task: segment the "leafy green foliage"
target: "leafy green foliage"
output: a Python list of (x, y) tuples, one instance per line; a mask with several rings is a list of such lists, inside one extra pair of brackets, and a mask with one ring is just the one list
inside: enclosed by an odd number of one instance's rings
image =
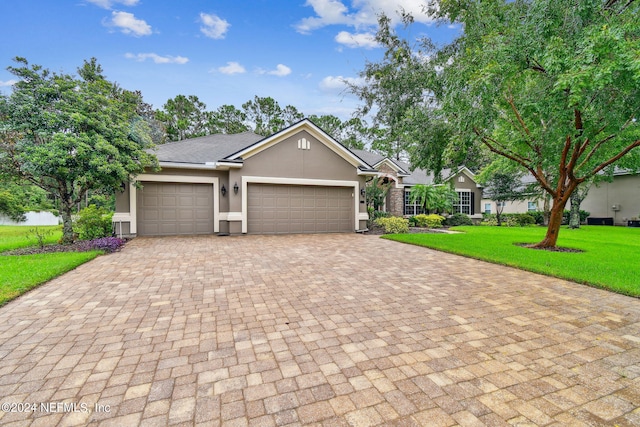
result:
[(446, 117), (456, 131), (451, 141), (458, 147), (472, 147), (479, 140), (491, 151), (514, 162), (534, 176), (540, 185), (553, 199), (549, 227), (540, 247), (552, 247), (556, 242), (565, 205), (577, 186), (602, 172), (611, 173), (614, 164), (636, 170), (640, 169), (640, 124), (636, 120), (640, 105), (640, 22), (637, 18), (640, 11), (638, 2), (587, 0), (577, 3), (572, 0), (549, 0), (515, 1), (494, 0), (490, 1), (442, 1), (437, 12), (442, 19), (464, 24), (464, 34), (451, 45), (441, 50), (435, 62), (443, 68), (443, 91), (439, 99)]
[(243, 110), (248, 122), (254, 125), (254, 133), (260, 135), (267, 136), (277, 132), (299, 121), (304, 117), (295, 107), (288, 105), (283, 109), (276, 100), (270, 97), (261, 97), (255, 96), (254, 99), (246, 102), (242, 106)]
[(175, 141), (207, 135), (212, 133), (211, 118), (211, 114), (206, 111), (206, 104), (200, 101), (197, 96), (193, 95), (186, 96), (179, 95), (174, 98), (169, 100), (163, 105), (163, 109), (156, 112), (155, 118), (164, 125), (167, 136), (170, 141)]
[(31, 240), (35, 240), (40, 248), (44, 247), (51, 236), (55, 233), (55, 229), (53, 229), (46, 227), (34, 227), (29, 229), (25, 235), (27, 239)]
[(450, 227), (457, 226), (463, 226), (467, 225), (470, 226), (474, 225), (472, 220), (467, 215), (460, 213), (455, 213), (445, 219), (443, 225)]
[(579, 253), (537, 250), (515, 245), (522, 243), (533, 243), (540, 240), (545, 234), (544, 227), (463, 227), (456, 229), (464, 233), (454, 234), (435, 233), (423, 234), (411, 234), (383, 237), (389, 239), (427, 247), (513, 267), (583, 283), (638, 297), (640, 293), (640, 286), (638, 282), (637, 261), (640, 257), (640, 228), (584, 226), (577, 230), (564, 229), (558, 241), (558, 246), (579, 249), (583, 251)]
[(16, 222), (23, 222), (26, 218), (24, 214), (25, 212), (25, 208), (20, 202), (11, 192), (4, 190), (0, 191), (0, 214), (3, 214), (12, 220)]
[(417, 203), (425, 212), (447, 213), (452, 211), (454, 200), (457, 200), (458, 196), (456, 192), (451, 185), (438, 185), (418, 184), (411, 188), (409, 196), (411, 203)]
[(383, 228), (385, 234), (389, 234), (406, 233), (409, 231), (409, 222), (407, 219), (398, 217), (382, 217), (375, 220), (374, 223), (375, 225)]
[(74, 225), (74, 231), (77, 233), (80, 240), (87, 240), (96, 239), (113, 235), (112, 234), (112, 219), (113, 213), (108, 211), (104, 208), (99, 208), (94, 205), (90, 205), (79, 212), (78, 218)]
[(384, 183), (383, 180), (376, 176), (371, 182), (366, 185), (365, 190), (365, 198), (368, 206), (373, 208), (374, 211), (380, 211), (384, 204), (387, 193), (391, 184), (389, 183)]
[(138, 113), (141, 100), (139, 94), (121, 89), (115, 84), (107, 81), (95, 59), (86, 62), (78, 70), (78, 76), (54, 73), (37, 65), (30, 66), (25, 58), (16, 58), (17, 66), (8, 69), (19, 79), (10, 97), (0, 97), (0, 113), (3, 125), (0, 129), (0, 175), (16, 176), (38, 186), (56, 197), (60, 204), (60, 212), (63, 219), (63, 242), (68, 243), (74, 241), (71, 216), (74, 208), (89, 190), (114, 191), (146, 168), (158, 165), (155, 156), (146, 151), (152, 144), (148, 126)]
[(416, 226), (420, 227), (437, 228), (441, 228), (445, 217), (435, 214), (425, 215), (427, 214), (420, 214), (413, 217), (415, 222)]
[(499, 222), (496, 214), (483, 214), (483, 219), (481, 224), (491, 226), (499, 226), (504, 225), (508, 227), (520, 226), (521, 227), (537, 224), (537, 219), (532, 215), (528, 213), (512, 213), (508, 214), (501, 214), (502, 219)]

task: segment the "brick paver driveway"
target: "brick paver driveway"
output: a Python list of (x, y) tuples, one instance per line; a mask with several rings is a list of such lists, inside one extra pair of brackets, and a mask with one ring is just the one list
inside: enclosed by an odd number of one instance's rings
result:
[[(133, 240), (121, 253), (103, 256), (0, 308), (0, 401), (18, 403), (54, 402), (51, 408), (37, 407), (35, 412), (0, 412), (0, 424), (13, 425), (256, 425), (420, 425), (425, 426), (474, 425), (640, 425), (640, 300), (528, 273), (368, 236), (366, 235), (195, 237)], [(69, 412), (60, 402), (76, 403), (75, 412)]]

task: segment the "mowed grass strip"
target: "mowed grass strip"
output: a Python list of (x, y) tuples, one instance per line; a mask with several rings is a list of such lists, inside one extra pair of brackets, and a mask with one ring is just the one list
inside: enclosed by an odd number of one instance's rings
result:
[(73, 269), (82, 264), (96, 257), (103, 252), (97, 251), (88, 252), (69, 252), (14, 256), (0, 256), (0, 306), (35, 287)]
[(465, 226), (451, 229), (464, 232), (456, 235), (440, 233), (384, 235), (383, 238), (426, 247), (474, 258), (573, 281), (640, 298), (640, 228), (596, 226), (583, 226), (579, 229), (573, 230), (563, 227), (559, 233), (558, 246), (583, 250), (583, 252), (556, 252), (526, 248), (514, 245), (518, 243), (536, 243), (542, 240), (546, 232), (545, 227), (511, 227)]
[(57, 243), (62, 236), (62, 226), (0, 226), (0, 252), (33, 246), (37, 246), (38, 244), (37, 238), (31, 232), (31, 236), (27, 236), (30, 230), (37, 228), (38, 232), (46, 234), (44, 241), (45, 244), (50, 244)]

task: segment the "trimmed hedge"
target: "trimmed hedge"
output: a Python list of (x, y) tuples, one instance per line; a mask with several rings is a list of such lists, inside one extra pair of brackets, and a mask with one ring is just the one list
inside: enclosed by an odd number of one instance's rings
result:
[(385, 234), (391, 234), (408, 233), (409, 229), (409, 221), (406, 219), (398, 217), (382, 217), (374, 220), (374, 224), (379, 227), (383, 228)]
[(432, 214), (428, 215), (424, 214), (420, 214), (413, 217), (417, 226), (420, 227), (437, 228), (441, 228), (442, 224), (445, 219), (444, 217), (436, 214)]

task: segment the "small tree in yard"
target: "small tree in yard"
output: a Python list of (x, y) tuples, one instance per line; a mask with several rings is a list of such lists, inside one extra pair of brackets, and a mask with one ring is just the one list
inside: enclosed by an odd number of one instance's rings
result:
[(498, 226), (502, 226), (501, 217), (505, 203), (522, 199), (523, 195), (520, 189), (522, 185), (520, 178), (516, 175), (496, 172), (491, 175), (486, 182), (485, 193), (486, 197), (496, 202), (496, 217)]
[(427, 185), (419, 184), (412, 187), (409, 196), (411, 203), (417, 203), (427, 213), (435, 212), (436, 213), (448, 213), (452, 211), (454, 199), (458, 197), (457, 194), (450, 185), (445, 184), (439, 185)]
[(88, 190), (114, 191), (145, 168), (157, 164), (156, 158), (145, 150), (152, 145), (148, 126), (137, 114), (141, 100), (139, 94), (121, 89), (117, 85), (106, 80), (96, 60), (86, 61), (78, 70), (78, 77), (55, 73), (36, 65), (30, 66), (25, 58), (16, 58), (17, 67), (8, 67), (9, 71), (19, 78), (10, 96), (0, 96), (0, 175), (16, 176), (33, 184), (56, 196), (60, 204), (60, 211), (63, 221), (63, 243), (72, 243), (74, 238), (71, 215)]

